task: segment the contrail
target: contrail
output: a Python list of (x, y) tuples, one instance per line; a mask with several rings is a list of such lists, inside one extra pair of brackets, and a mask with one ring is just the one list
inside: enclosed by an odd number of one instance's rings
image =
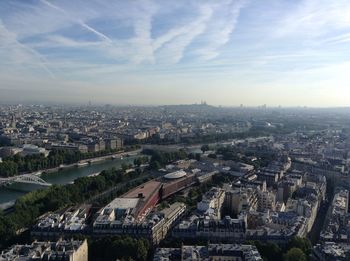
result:
[(112, 42), (112, 40), (105, 35), (100, 32), (99, 32), (82, 21), (80, 20), (76, 21), (83, 27), (90, 31), (94, 33), (103, 39), (109, 42)]
[(109, 42), (112, 42), (112, 40), (104, 34), (98, 31), (91, 27), (81, 20), (72, 18), (65, 10), (45, 0), (39, 0), (43, 3), (52, 8), (61, 12), (71, 20), (77, 23), (84, 28), (98, 36), (102, 39)]
[(47, 59), (44, 57), (39, 53), (33, 49), (17, 41), (16, 41), (19, 46), (25, 49), (33, 54), (38, 57), (39, 61), (40, 59), (40, 64), (43, 69), (52, 77), (50, 78), (56, 79), (55, 75), (53, 73), (48, 67), (46, 64), (48, 63)]
[(12, 44), (18, 48), (23, 49), (29, 52), (33, 55), (39, 59), (39, 61), (38, 65), (44, 69), (51, 77), (51, 78), (56, 79), (55, 75), (53, 73), (48, 67), (47, 65), (48, 63), (47, 59), (35, 50), (23, 44), (17, 40), (17, 36), (12, 32), (11, 32), (5, 27), (0, 18), (0, 34), (1, 34), (3, 30), (4, 36), (8, 36), (8, 38)]

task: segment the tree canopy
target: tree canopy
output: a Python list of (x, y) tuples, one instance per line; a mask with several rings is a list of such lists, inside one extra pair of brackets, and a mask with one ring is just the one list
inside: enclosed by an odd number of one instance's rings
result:
[(297, 248), (291, 248), (284, 256), (284, 261), (306, 261), (307, 259), (306, 255), (305, 255), (301, 249)]
[(14, 211), (7, 215), (0, 212), (0, 249), (7, 246), (12, 243), (11, 240), (15, 235), (15, 231), (32, 225), (39, 216), (49, 211), (55, 211), (70, 205), (79, 204), (85, 202), (95, 196), (97, 196), (102, 192), (106, 191), (113, 187), (116, 188), (114, 197), (120, 195), (132, 188), (146, 181), (147, 177), (140, 177), (138, 172), (133, 172), (125, 173), (121, 170), (117, 170), (113, 168), (109, 170), (102, 171), (101, 174), (95, 177), (82, 177), (75, 180), (74, 184), (60, 185), (54, 185), (46, 189), (38, 190), (29, 193), (17, 199), (17, 200), (14, 206)]
[(142, 238), (132, 238), (128, 236), (118, 236), (114, 237), (108, 237), (96, 240), (89, 240), (89, 260), (102, 261), (128, 260), (138, 260), (143, 261), (147, 260), (147, 256), (150, 248), (150, 245), (148, 241)]
[(58, 167), (62, 164), (72, 164), (80, 161), (80, 160), (103, 156), (113, 153), (117, 152), (117, 150), (107, 150), (95, 152), (82, 153), (78, 151), (71, 151), (59, 149), (55, 149), (51, 151), (47, 157), (41, 154), (22, 156), (18, 154), (4, 158), (2, 163), (0, 163), (0, 177), (10, 177), (16, 175), (20, 173), (37, 171), (52, 168)]
[(312, 245), (310, 241), (306, 238), (296, 237), (294, 237), (290, 242), (288, 245), (289, 250), (290, 249), (294, 248), (298, 248), (302, 250), (305, 255), (307, 256), (311, 253)]

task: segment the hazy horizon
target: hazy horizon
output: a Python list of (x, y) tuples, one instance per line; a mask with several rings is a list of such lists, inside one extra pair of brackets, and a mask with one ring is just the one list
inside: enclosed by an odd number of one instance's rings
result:
[(350, 107), (350, 92), (348, 76), (350, 69), (350, 2), (346, 0), (333, 1), (319, 0), (299, 0), (295, 1), (279, 0), (255, 1), (250, 0), (194, 1), (162, 1), (158, 0), (130, 1), (67, 1), (35, 1), (5, 0), (0, 2), (0, 103), (48, 103), (85, 104), (92, 100), (92, 104), (149, 105), (194, 104), (204, 100), (209, 104), (235, 107), (241, 105), (254, 107), (264, 104), (271, 107)]
[[(96, 107), (112, 106), (113, 107), (150, 107), (148, 108), (157, 107), (185, 106), (195, 106), (202, 105), (201, 102), (202, 101), (190, 103), (179, 103), (165, 104), (161, 103), (157, 104), (146, 104), (110, 103), (106, 103), (102, 102), (94, 103), (91, 100), (86, 102), (66, 102), (44, 101), (23, 101), (25, 102), (10, 101), (4, 102), (0, 100), (0, 106), (42, 106), (51, 106), (84, 107), (84, 106), (93, 108)], [(204, 101), (206, 104), (205, 105), (215, 108), (232, 109), (250, 109), (254, 110), (263, 108), (267, 110), (274, 110), (278, 109), (285, 110), (326, 110), (350, 110), (350, 106), (309, 106), (301, 105), (289, 106), (277, 105), (273, 106), (267, 104), (253, 105), (246, 105), (242, 104), (238, 105), (233, 105), (209, 104)]]

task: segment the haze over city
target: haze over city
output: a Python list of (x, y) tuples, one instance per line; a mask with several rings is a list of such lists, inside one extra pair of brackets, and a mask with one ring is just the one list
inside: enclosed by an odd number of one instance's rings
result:
[(350, 261), (350, 0), (74, 0), (0, 0), (0, 261), (217, 261), (224, 260), (247, 261)]
[(187, 104), (205, 100), (210, 104), (230, 106), (246, 105), (251, 106), (266, 104), (273, 106), (300, 106), (333, 107), (349, 105), (350, 94), (348, 73), (350, 69), (350, 2), (346, 0), (330, 1), (325, 0), (283, 1), (279, 0), (253, 1), (246, 0), (200, 1), (49, 1), (6, 1), (0, 1), (0, 102), (45, 102), (86, 103), (90, 100), (94, 103), (155, 105), (160, 104)]

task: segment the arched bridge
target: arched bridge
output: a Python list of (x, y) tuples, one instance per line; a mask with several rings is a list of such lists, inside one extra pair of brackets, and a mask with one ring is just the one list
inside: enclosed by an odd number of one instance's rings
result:
[(0, 186), (3, 185), (7, 186), (15, 183), (30, 184), (42, 186), (52, 186), (50, 185), (52, 184), (48, 183), (39, 177), (35, 175), (29, 174), (22, 174), (24, 175), (20, 175), (13, 177), (0, 179)]
[(14, 177), (13, 182), (24, 183), (39, 184), (37, 185), (49, 186), (52, 184), (48, 183), (39, 177), (34, 175), (29, 174), (25, 174), (23, 175), (22, 175)]

